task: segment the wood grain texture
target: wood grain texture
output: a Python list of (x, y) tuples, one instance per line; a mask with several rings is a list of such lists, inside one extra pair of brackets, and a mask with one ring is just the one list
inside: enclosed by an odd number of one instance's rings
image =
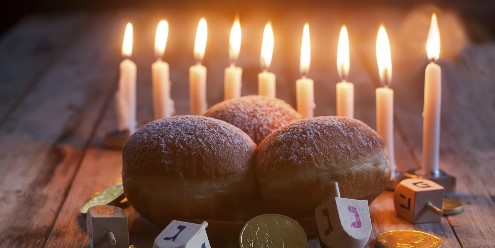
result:
[[(75, 37), (81, 35), (79, 30), (87, 19), (84, 15), (58, 16), (50, 17), (40, 15), (27, 17), (7, 32), (0, 40), (0, 64), (4, 68), (0, 74), (0, 80), (2, 88), (0, 92), (0, 124), (2, 124), (15, 109), (16, 107), (35, 86), (43, 75), (73, 42)], [(59, 37), (72, 37), (62, 39)]]
[[(115, 72), (109, 73), (105, 71), (111, 57), (102, 52), (102, 44), (107, 40), (112, 22), (100, 26), (92, 25), (107, 19), (89, 15), (83, 18), (88, 22), (94, 20), (83, 33), (75, 37), (73, 42), (62, 48), (64, 52), (50, 66), (46, 67), (35, 83), (30, 85), (30, 91), (18, 104), (0, 128), (0, 204), (0, 222), (11, 224), (0, 227), (1, 247), (40, 247), (44, 245), (59, 209), (83, 155), (98, 116), (98, 110), (102, 105), (101, 96), (107, 94), (113, 88), (112, 84), (102, 85), (102, 81), (109, 81), (109, 75), (114, 78)], [(65, 18), (60, 18), (56, 26), (61, 26)], [(76, 28), (68, 17), (69, 28)], [(35, 69), (24, 73), (38, 73)], [(55, 36), (57, 31), (50, 31)]]

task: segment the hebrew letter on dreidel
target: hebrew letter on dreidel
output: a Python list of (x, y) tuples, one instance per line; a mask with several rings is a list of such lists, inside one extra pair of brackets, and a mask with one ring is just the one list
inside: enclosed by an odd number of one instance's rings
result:
[(396, 187), (394, 197), (394, 203), (396, 212), (398, 216), (412, 223), (419, 223), (438, 222), (441, 220), (442, 212), (442, 204), (444, 192), (444, 188), (430, 180), (422, 179), (405, 179)]
[(365, 200), (360, 200), (341, 198), (337, 182), (334, 185), (334, 196), (328, 201), (316, 208), (315, 211), (319, 235), (324, 244), (329, 247), (338, 247), (361, 248), (366, 245), (371, 233), (371, 221), (369, 211), (368, 202)]
[(357, 228), (361, 228), (362, 225), (360, 220), (360, 216), (358, 212), (358, 209), (356, 207), (352, 206), (348, 206), (348, 210), (353, 213), (354, 213), (354, 215), (356, 219), (356, 221), (352, 222), (351, 225), (352, 227)]
[(411, 206), (411, 198), (408, 198), (407, 197), (403, 194), (399, 194), (400, 197), (404, 199), (406, 199), (407, 198), (407, 202), (407, 206), (402, 204), (399, 204), (401, 208), (403, 208), (409, 211)]
[(174, 220), (156, 237), (153, 248), (210, 248), (209, 241), (206, 232), (206, 228), (208, 224), (205, 220), (202, 224), (198, 224), (179, 221)]
[(172, 237), (165, 237), (164, 240), (171, 240), (172, 242), (176, 242), (175, 241), (178, 236), (186, 227), (187, 226), (179, 225), (178, 224), (177, 228), (179, 231)]

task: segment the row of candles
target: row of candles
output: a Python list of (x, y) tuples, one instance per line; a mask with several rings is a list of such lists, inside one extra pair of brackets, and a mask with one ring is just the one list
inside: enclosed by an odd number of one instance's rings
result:
[[(439, 58), (440, 48), (440, 37), (435, 13), (433, 14), (426, 47), (428, 57), (431, 62), (426, 68), (425, 75), (425, 90), (423, 120), (423, 172), (434, 174), (439, 173), (438, 155), (439, 147), (439, 133), (441, 97), (441, 68), (434, 62)], [(392, 67), (390, 46), (388, 37), (385, 27), (381, 25), (377, 36), (376, 51), (379, 74), (383, 86), (376, 89), (376, 109), (377, 131), (383, 139), (389, 156), (394, 178), (397, 173), (394, 155), (394, 142), (393, 105), (394, 91), (390, 87), (392, 76)], [(133, 31), (133, 25), (128, 22), (125, 32), (122, 53), (125, 58), (120, 65), (120, 75), (119, 86), (115, 96), (119, 130), (129, 130), (132, 134), (136, 128), (136, 65), (129, 59), (132, 53)], [(158, 58), (152, 65), (153, 105), (155, 120), (173, 115), (174, 111), (174, 103), (170, 95), (169, 65), (161, 59), (165, 50), (168, 34), (168, 22), (163, 20), (158, 23), (155, 41), (155, 53)], [(201, 64), (205, 50), (207, 38), (207, 24), (205, 19), (201, 19), (198, 25), (194, 48), (194, 53), (197, 64), (190, 67), (189, 74), (190, 113), (194, 115), (200, 115), (206, 112), (207, 107), (206, 96), (206, 82), (207, 68)], [(349, 55), (349, 40), (347, 30), (344, 25), (340, 32), (338, 45), (337, 62), (339, 76), (343, 80), (336, 85), (336, 103), (337, 115), (353, 118), (354, 114), (354, 84), (346, 81), (350, 66)], [(310, 41), (309, 26), (306, 22), (303, 29), (300, 64), (300, 68), (302, 76), (296, 83), (296, 92), (297, 110), (305, 118), (312, 117), (315, 106), (314, 97), (314, 81), (307, 77), (310, 65)], [(235, 64), (241, 45), (241, 27), (237, 19), (231, 29), (229, 52), (231, 63), (225, 70), (224, 92), (225, 100), (241, 97), (242, 69)], [(275, 86), (276, 80), (275, 74), (268, 71), (271, 62), (274, 43), (273, 31), (270, 22), (264, 28), (261, 52), (261, 63), (263, 70), (258, 76), (258, 94), (274, 98), (276, 94)]]

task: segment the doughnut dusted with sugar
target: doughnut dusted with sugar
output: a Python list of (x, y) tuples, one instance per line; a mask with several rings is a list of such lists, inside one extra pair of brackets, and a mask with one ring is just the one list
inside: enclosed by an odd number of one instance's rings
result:
[(222, 102), (215, 105), (210, 108), (205, 115), (206, 116), (211, 117), (225, 121), (233, 125), (238, 127), (245, 132), (258, 144), (268, 135), (274, 131), (288, 124), (293, 121), (301, 119), (301, 115), (288, 104), (284, 101), (280, 99), (255, 95), (250, 96), (246, 96)]
[(165, 224), (172, 219), (191, 218), (214, 219), (225, 210), (235, 210), (237, 206), (241, 206), (258, 192), (254, 175), (254, 157), (256, 145), (249, 136), (236, 127), (220, 120), (199, 116), (175, 116), (148, 123), (131, 136), (124, 148), (123, 155), (123, 181), (125, 193), (129, 201), (140, 214), (152, 222), (159, 224)]
[(295, 215), (312, 215), (315, 208), (333, 196), (332, 191), (332, 182), (337, 181), (340, 187), (341, 197), (368, 200), (370, 204), (385, 188), (390, 179), (389, 161), (385, 152), (382, 141), (377, 133), (361, 121), (349, 118), (332, 116), (312, 118), (294, 122), (270, 134), (257, 148), (256, 167), (256, 173), (263, 199), (271, 206), (273, 211)]

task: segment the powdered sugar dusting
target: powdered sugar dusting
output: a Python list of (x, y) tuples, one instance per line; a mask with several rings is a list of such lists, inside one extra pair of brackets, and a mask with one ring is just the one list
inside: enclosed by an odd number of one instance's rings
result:
[(238, 127), (246, 133), (258, 144), (268, 135), (274, 131), (286, 125), (295, 120), (301, 119), (300, 114), (295, 111), (290, 105), (279, 99), (261, 96), (247, 96), (230, 100), (219, 103), (210, 108), (205, 115), (211, 117), (225, 121), (237, 127)]
[(147, 124), (131, 136), (124, 149), (123, 157), (124, 167), (124, 174), (130, 171), (134, 174), (148, 175), (163, 174), (189, 180), (202, 179), (219, 179), (234, 175), (239, 175), (247, 172), (252, 165), (256, 144), (241, 130), (225, 122), (211, 118), (199, 116), (176, 116), (151, 122)]
[(259, 145), (257, 153), (257, 171), (267, 171), (274, 170), (281, 167), (308, 167), (319, 168), (329, 170), (339, 170), (349, 168), (355, 165), (361, 161), (365, 161), (378, 154), (383, 152), (381, 139), (377, 133), (365, 124), (360, 121), (350, 118), (331, 116), (333, 117), (322, 117), (312, 118), (294, 122), (285, 127), (278, 130), (271, 134)]

